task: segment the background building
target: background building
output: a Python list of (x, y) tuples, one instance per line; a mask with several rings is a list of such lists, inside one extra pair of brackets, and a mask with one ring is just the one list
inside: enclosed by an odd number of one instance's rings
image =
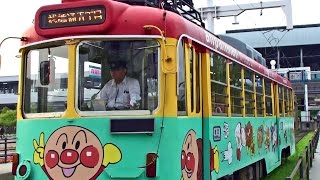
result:
[[(4, 107), (8, 107), (11, 109), (15, 109), (17, 104), (18, 96), (18, 87), (19, 75), (13, 76), (0, 76), (0, 111)], [(67, 90), (67, 78), (66, 73), (56, 71), (60, 73), (55, 74), (55, 84), (59, 84), (59, 86), (55, 87), (56, 86), (50, 87), (49, 98), (53, 98), (56, 102), (62, 101), (66, 96)], [(100, 88), (100, 80), (101, 74), (100, 65), (92, 63), (85, 63), (84, 73), (85, 79), (85, 86)], [(37, 88), (32, 90), (31, 102), (34, 102), (37, 95)], [(32, 81), (36, 84), (40, 82)], [(92, 94), (92, 92), (89, 92), (85, 94)], [(37, 73), (32, 76), (38, 76)], [(39, 79), (38, 77), (33, 79)]]

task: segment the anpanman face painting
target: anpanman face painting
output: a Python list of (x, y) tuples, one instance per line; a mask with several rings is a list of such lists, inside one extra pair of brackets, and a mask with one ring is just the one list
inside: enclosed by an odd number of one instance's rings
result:
[(197, 141), (196, 133), (192, 130), (190, 130), (185, 137), (185, 139), (183, 143), (181, 155), (181, 167), (183, 178), (185, 180), (197, 180), (197, 175), (199, 160), (199, 155)]
[(46, 144), (44, 154), (44, 164), (48, 174), (55, 179), (72, 179), (76, 180), (83, 179), (89, 179), (93, 177), (99, 170), (102, 165), (103, 157), (103, 148), (98, 138), (90, 131), (86, 129), (80, 127), (70, 126), (66, 126), (55, 131), (49, 138)]
[(49, 137), (45, 144), (45, 133), (41, 131), (38, 142), (35, 138), (33, 141), (34, 150), (33, 157), (33, 163), (40, 165), (46, 175), (51, 179), (59, 180), (64, 179), (74, 180), (79, 179), (83, 180), (96, 179), (109, 164), (115, 164), (122, 160), (121, 150), (115, 145), (111, 143), (106, 143), (103, 147), (97, 136), (89, 130), (78, 126), (64, 126), (54, 131)]

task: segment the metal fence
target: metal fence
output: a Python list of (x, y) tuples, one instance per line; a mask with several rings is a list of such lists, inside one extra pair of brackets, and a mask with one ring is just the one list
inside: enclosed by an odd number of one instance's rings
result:
[(12, 155), (15, 151), (16, 147), (16, 137), (14, 136), (5, 136), (0, 139), (0, 163), (7, 163), (12, 161)]
[(299, 156), (299, 159), (294, 169), (289, 177), (286, 177), (286, 180), (289, 180), (294, 179), (298, 172), (299, 174), (299, 179), (301, 180), (305, 179), (309, 179), (309, 171), (312, 166), (312, 162), (314, 158), (314, 154), (317, 147), (318, 142), (319, 138), (319, 130), (317, 129), (316, 128), (315, 133), (309, 143), (305, 148), (304, 152)]

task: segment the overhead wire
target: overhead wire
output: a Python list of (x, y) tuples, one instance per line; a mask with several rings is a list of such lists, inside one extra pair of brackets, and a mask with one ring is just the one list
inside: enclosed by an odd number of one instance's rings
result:
[[(290, 30), (281, 29), (277, 29), (277, 31), (284, 32), (285, 32), (280, 39), (275, 37), (274, 36), (275, 30), (273, 29), (274, 30), (270, 30), (266, 31), (269, 32), (273, 31), (270, 37), (272, 36), (273, 38), (271, 41), (270, 38), (266, 38), (265, 33), (262, 32), (263, 35), (266, 39), (270, 46), (271, 47), (275, 50), (279, 50), (283, 56), (286, 61), (287, 65), (287, 67), (291, 68), (292, 67), (290, 63), (286, 57), (285, 53), (283, 52), (281, 48), (278, 47), (278, 45), (287, 33)], [(260, 1), (261, 7), (260, 17), (261, 15), (262, 17), (262, 12), (263, 8), (262, 7), (262, 1)], [(276, 45), (273, 46), (271, 43), (272, 40), (276, 40)], [(250, 3), (252, 7), (254, 7), (255, 8), (253, 4), (251, 3)], [(283, 18), (282, 19), (283, 21)], [(280, 59), (281, 61), (281, 58)]]
[[(290, 63), (286, 57), (284, 52), (278, 47), (278, 45), (287, 33), (290, 30), (280, 29), (282, 30), (277, 29), (278, 31), (282, 32), (286, 31), (285, 32), (280, 39), (273, 36), (275, 32), (272, 33), (270, 37), (272, 36), (274, 38), (271, 40), (268, 40), (271, 38), (267, 38), (264, 34), (264, 32), (259, 31), (263, 36), (266, 40), (272, 49), (277, 50), (279, 50), (283, 56), (286, 61), (287, 65), (291, 68), (292, 67)], [(244, 11), (236, 1), (237, 0), (233, 0), (233, 2), (237, 5), (240, 10)], [(275, 40), (277, 41), (276, 45), (274, 47), (271, 43), (272, 40)], [(252, 21), (257, 28), (257, 25), (255, 21), (251, 19), (250, 15), (249, 17), (250, 21)], [(251, 3), (250, 2), (251, 6), (255, 8), (255, 6)], [(262, 3), (261, 1), (261, 13), (262, 11)], [(269, 30), (266, 32), (270, 32), (275, 30)], [(259, 14), (262, 15), (262, 13)], [(280, 59), (281, 61), (281, 58)]]

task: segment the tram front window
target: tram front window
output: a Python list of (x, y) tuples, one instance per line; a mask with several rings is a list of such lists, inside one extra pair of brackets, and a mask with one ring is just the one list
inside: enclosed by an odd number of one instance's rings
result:
[(38, 113), (42, 113), (63, 112), (66, 110), (67, 98), (67, 94), (68, 56), (67, 46), (64, 45), (64, 41), (57, 41), (42, 45), (38, 45), (38, 47), (30, 47), (25, 58), (24, 75), (23, 107), (26, 114)]
[(79, 111), (92, 111), (143, 110), (148, 110), (151, 112), (158, 107), (158, 79), (159, 45), (157, 41), (153, 40), (92, 40), (90, 41), (82, 41), (77, 48), (78, 53), (77, 70), (77, 98), (78, 96), (77, 104)]

